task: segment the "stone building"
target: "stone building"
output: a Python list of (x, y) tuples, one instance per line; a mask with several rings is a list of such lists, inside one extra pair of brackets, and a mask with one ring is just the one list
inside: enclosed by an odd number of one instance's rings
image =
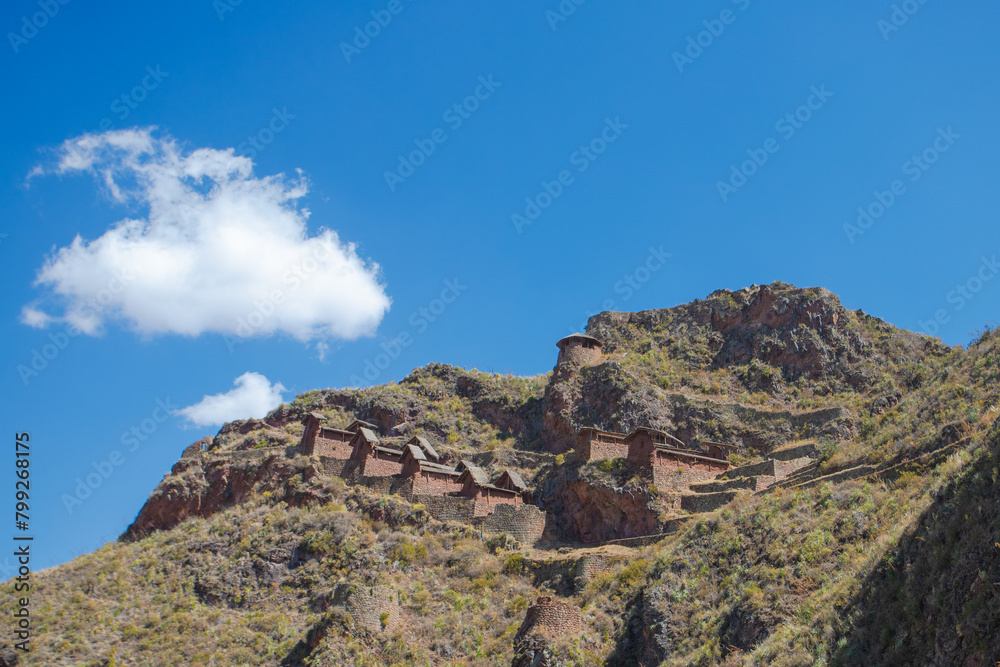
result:
[(400, 475), (402, 471), (401, 461), (403, 454), (403, 450), (382, 446), (378, 438), (372, 430), (366, 427), (359, 427), (352, 439), (352, 450), (350, 458), (356, 462), (361, 475), (368, 477), (384, 477)]
[(442, 495), (457, 494), (463, 488), (459, 482), (460, 473), (453, 468), (428, 460), (428, 452), (412, 441), (404, 447), (402, 456), (400, 460), (402, 476), (411, 480), (411, 493), (415, 495), (420, 494), (433, 494)]
[(724, 444), (706, 441), (701, 444), (705, 448), (706, 453), (709, 457), (728, 461), (730, 453), (738, 448), (733, 445)]
[(502, 504), (509, 504), (518, 507), (523, 503), (521, 492), (494, 485), (484, 471), (479, 467), (463, 462), (464, 469), (460, 474), (458, 481), (461, 486), (459, 494), (463, 497), (472, 499), (475, 503), (475, 509), (474, 516), (484, 516), (492, 513), (496, 506)]
[(581, 459), (586, 462), (606, 460), (620, 458), (626, 458), (628, 453), (628, 446), (625, 442), (626, 435), (602, 430), (592, 427), (586, 427), (579, 430), (576, 452)]
[[(305, 454), (319, 457), (327, 474), (353, 479), (387, 492), (396, 492), (424, 505), (434, 514), (449, 518), (464, 517), (468, 519), (490, 516), (498, 505), (510, 505), (516, 509), (523, 504), (527, 486), (516, 471), (504, 469), (494, 482), (481, 468), (468, 461), (461, 461), (456, 468), (445, 464), (442, 457), (426, 437), (414, 436), (400, 446), (398, 440), (391, 444), (380, 440), (373, 424), (356, 419), (345, 429), (330, 428), (324, 424), (325, 416), (311, 412), (306, 419), (300, 450)], [(523, 518), (517, 520), (537, 523), (537, 518), (527, 515)]]
[(349, 584), (339, 584), (334, 591), (332, 602), (334, 606), (344, 609), (356, 627), (374, 633), (379, 633), (397, 626), (400, 621), (400, 608), (397, 590), (389, 583), (351, 583)]
[(713, 457), (707, 454), (686, 447), (683, 442), (661, 430), (645, 427), (639, 427), (623, 439), (628, 447), (627, 458), (632, 465), (648, 470), (652, 474), (653, 482), (661, 492), (681, 492), (687, 490), (690, 484), (710, 480), (729, 470), (730, 464), (726, 459)]
[(501, 474), (494, 482), (494, 486), (499, 488), (516, 492), (522, 494), (526, 492), (528, 487), (518, 473), (509, 469), (505, 469)]
[(527, 610), (525, 618), (516, 635), (515, 641), (534, 635), (556, 637), (576, 634), (583, 629), (583, 620), (581, 610), (574, 605), (561, 602), (550, 596), (540, 596)]
[(596, 338), (582, 333), (574, 333), (558, 341), (557, 346), (560, 350), (557, 361), (557, 366), (568, 363), (584, 366), (596, 363), (602, 357), (602, 342)]
[(309, 413), (306, 418), (304, 431), (300, 445), (300, 450), (307, 455), (325, 456), (337, 459), (350, 459), (352, 448), (351, 441), (359, 428), (358, 424), (365, 424), (356, 420), (348, 429), (335, 429), (325, 425), (326, 417), (318, 413)]

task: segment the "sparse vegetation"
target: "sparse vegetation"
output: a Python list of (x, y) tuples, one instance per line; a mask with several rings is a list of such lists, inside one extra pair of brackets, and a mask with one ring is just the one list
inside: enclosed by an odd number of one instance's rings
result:
[[(731, 461), (751, 464), (775, 447), (808, 435), (819, 447), (818, 475), (877, 465), (879, 474), (759, 494), (742, 492), (720, 511), (695, 516), (653, 545), (630, 549), (583, 578), (577, 565), (589, 549), (537, 550), (508, 539), (485, 538), (472, 526), (434, 521), (423, 506), (317, 475), (318, 459), (281, 458), (282, 480), (251, 482), (242, 503), (130, 542), (117, 542), (36, 576), (38, 640), (27, 665), (511, 665), (515, 635), (531, 602), (541, 594), (558, 596), (583, 609), (584, 637), (546, 637), (548, 650), (566, 664), (758, 665), (995, 664), (1000, 656), (1000, 339), (992, 330), (981, 332), (967, 349), (949, 348), (856, 311), (844, 311), (825, 290), (804, 291), (775, 283), (769, 315), (812, 312), (811, 318), (740, 328), (753, 311), (753, 292), (719, 292), (695, 304), (618, 319), (596, 317), (591, 326), (606, 343), (606, 359), (566, 380), (574, 400), (564, 413), (547, 412), (545, 389), (558, 381), (551, 375), (517, 378), (433, 365), (415, 371), (403, 381), (369, 389), (308, 391), (264, 420), (226, 425), (204, 458), (296, 443), (305, 412), (320, 412), (341, 425), (358, 416), (405, 425), (406, 433), (426, 433), (450, 460), (468, 456), (514, 464), (527, 479), (543, 480), (556, 466), (586, 482), (657, 498), (669, 491), (635, 477), (623, 458), (584, 464), (575, 456), (551, 456), (543, 446), (545, 419), (624, 430), (638, 424), (667, 423), (688, 442), (717, 441), (740, 444)], [(398, 594), (400, 622), (385, 608), (374, 615), (379, 631), (361, 630), (334, 594), (340, 584), (384, 586)], [(192, 471), (182, 471), (160, 484), (178, 497), (202, 497), (206, 482)], [(0, 612), (9, 617), (14, 593), (7, 591)]]

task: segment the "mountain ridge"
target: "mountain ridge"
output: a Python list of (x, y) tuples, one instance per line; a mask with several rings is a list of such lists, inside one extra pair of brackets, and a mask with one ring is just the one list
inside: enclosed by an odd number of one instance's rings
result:
[[(631, 665), (991, 664), (1000, 658), (988, 638), (1000, 630), (1000, 548), (1000, 512), (983, 501), (997, 497), (1000, 356), (995, 335), (988, 331), (964, 350), (896, 327), (858, 310), (848, 310), (826, 289), (775, 284), (719, 291), (689, 304), (634, 313), (604, 312), (590, 318), (586, 332), (603, 343), (600, 358), (590, 363), (559, 362), (550, 374), (528, 377), (502, 376), (435, 363), (415, 370), (400, 382), (366, 388), (308, 391), (259, 420), (228, 422), (215, 436), (187, 449), (118, 542), (47, 573), (40, 587), (65, 585), (70, 592), (42, 616), (64, 633), (93, 632), (85, 650), (53, 641), (40, 648), (48, 664), (198, 664), (398, 664)], [(374, 423), (386, 443), (426, 436), (447, 464), (513, 471), (529, 483), (524, 502), (546, 514), (544, 531), (533, 545), (487, 531), (489, 517), (471, 523), (435, 517), (436, 508), (356, 477), (331, 474), (330, 459), (303, 453), (304, 423), (314, 413), (337, 429), (357, 418)], [(588, 426), (624, 434), (653, 426), (702, 451), (710, 441), (731, 444), (731, 469), (774, 469), (772, 453), (809, 445), (798, 467), (767, 477), (673, 495), (624, 459), (586, 460), (580, 456), (580, 430)], [(923, 627), (902, 646), (870, 625), (882, 613), (895, 619), (896, 628)], [(978, 518), (962, 532), (935, 529), (947, 516), (961, 523), (956, 503)], [(937, 624), (919, 616), (925, 589), (935, 591)], [(149, 609), (127, 611), (114, 596), (125, 590)], [(930, 573), (970, 584), (927, 586)], [(65, 621), (83, 608), (94, 612), (94, 623)], [(216, 647), (196, 637), (196, 626), (216, 633)], [(274, 615), (279, 608), (293, 610), (284, 621)]]

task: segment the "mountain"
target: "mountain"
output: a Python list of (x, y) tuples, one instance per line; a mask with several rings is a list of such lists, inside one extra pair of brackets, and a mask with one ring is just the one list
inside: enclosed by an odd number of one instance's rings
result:
[[(435, 364), (415, 370), (400, 382), (369, 388), (309, 391), (260, 420), (237, 421), (186, 449), (118, 542), (37, 575), (36, 646), (27, 657), (4, 645), (0, 665), (780, 665), (995, 665), (1000, 659), (1000, 337), (987, 330), (966, 348), (952, 347), (843, 306), (830, 291), (775, 284), (715, 293), (687, 305), (635, 313), (605, 312), (590, 318), (586, 334), (564, 339), (552, 373), (522, 379)], [(13, 614), (13, 592), (3, 600), (3, 614)]]

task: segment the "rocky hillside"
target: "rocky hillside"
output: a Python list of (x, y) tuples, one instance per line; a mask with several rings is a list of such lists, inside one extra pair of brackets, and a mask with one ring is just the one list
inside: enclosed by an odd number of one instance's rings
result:
[[(120, 541), (39, 575), (37, 619), (44, 629), (30, 657), (0, 648), (0, 665), (594, 665), (994, 665), (1000, 658), (1000, 337), (986, 332), (963, 350), (902, 330), (859, 311), (847, 311), (829, 291), (777, 284), (716, 293), (687, 305), (638, 313), (603, 313), (590, 319), (587, 332), (604, 342), (602, 358), (592, 365), (559, 364), (551, 374), (521, 379), (438, 365), (417, 369), (401, 382), (366, 389), (310, 391), (262, 419), (231, 423), (180, 458)], [(532, 546), (434, 516), (427, 507), (328, 475), (321, 460), (297, 451), (308, 413), (322, 414), (334, 425), (364, 418), (388, 437), (426, 436), (448, 464), (468, 460), (487, 470), (516, 469), (530, 487), (529, 499), (549, 514), (544, 539)], [(751, 467), (791, 445), (808, 441), (819, 456), (812, 464), (765, 490), (732, 484), (731, 502), (711, 512), (665, 514), (656, 491), (622, 460), (585, 465), (570, 451), (579, 427), (622, 431), (656, 425), (687, 442), (718, 441), (737, 446), (732, 464)], [(601, 543), (651, 533), (645, 542)]]

